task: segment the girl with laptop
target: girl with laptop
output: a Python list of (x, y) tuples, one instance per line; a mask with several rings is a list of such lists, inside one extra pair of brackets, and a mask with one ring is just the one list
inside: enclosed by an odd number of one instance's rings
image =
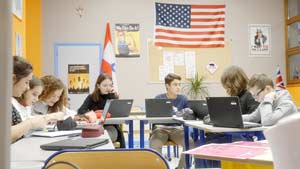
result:
[(251, 94), (247, 89), (247, 85), (249, 80), (247, 76), (243, 70), (239, 67), (234, 65), (225, 69), (222, 75), (221, 76), (221, 81), (222, 85), (226, 91), (229, 96), (237, 96), (239, 97), (242, 113), (243, 114), (249, 114), (253, 112), (258, 107), (259, 103), (260, 102), (255, 101), (255, 100)]
[[(82, 114), (86, 113), (90, 111), (94, 111), (103, 110), (107, 100), (110, 99), (118, 99), (118, 94), (114, 91), (112, 79), (109, 75), (105, 74), (100, 74), (97, 79), (93, 93), (87, 96), (83, 103), (78, 110), (78, 114)], [(104, 128), (107, 130), (110, 137), (113, 142), (117, 141), (120, 142), (120, 148), (125, 148), (125, 141), (122, 130), (121, 130), (119, 125), (104, 125)]]

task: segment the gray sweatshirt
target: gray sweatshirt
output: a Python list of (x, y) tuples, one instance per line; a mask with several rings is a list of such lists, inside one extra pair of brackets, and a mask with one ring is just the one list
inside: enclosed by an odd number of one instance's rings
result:
[(288, 91), (286, 90), (281, 90), (276, 92), (276, 99), (274, 100), (270, 98), (265, 97), (263, 102), (261, 102), (257, 109), (253, 112), (250, 114), (243, 115), (243, 121), (251, 122), (255, 122), (257, 123), (261, 121), (261, 125), (267, 126), (274, 125), (276, 122), (284, 117), (297, 112), (297, 108), (293, 102), (291, 97)]

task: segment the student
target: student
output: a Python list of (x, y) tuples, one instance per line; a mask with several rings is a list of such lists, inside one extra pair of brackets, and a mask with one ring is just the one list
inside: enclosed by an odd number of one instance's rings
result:
[(221, 82), (228, 95), (233, 96), (237, 96), (239, 97), (242, 113), (243, 114), (249, 114), (256, 110), (259, 104), (259, 102), (255, 101), (251, 94), (247, 89), (248, 78), (244, 71), (241, 68), (237, 66), (231, 66), (227, 68), (226, 68), (221, 76)]
[(66, 90), (64, 85), (61, 80), (52, 75), (48, 75), (41, 78), (41, 80), (44, 85), (44, 89), (39, 97), (39, 101), (36, 102), (33, 106), (33, 115), (43, 115), (57, 113), (63, 114), (65, 119), (69, 116), (73, 118), (78, 113), (75, 111), (71, 110), (67, 108), (68, 103), (67, 100)]
[[(83, 114), (87, 112), (92, 111), (103, 110), (107, 100), (110, 99), (118, 99), (118, 94), (114, 91), (113, 87), (112, 78), (108, 75), (104, 74), (100, 74), (97, 79), (97, 80), (95, 84), (95, 88), (92, 94), (88, 95), (83, 103), (78, 110), (78, 114)], [(125, 142), (122, 130), (120, 128), (118, 125), (105, 125), (104, 127), (108, 132), (110, 137), (113, 142), (116, 141), (120, 142), (120, 146), (121, 148), (125, 148)]]
[(262, 125), (267, 126), (273, 125), (279, 120), (298, 111), (292, 100), (291, 96), (287, 90), (283, 90), (275, 91), (273, 81), (268, 77), (264, 74), (255, 74), (250, 78), (248, 85), (249, 90), (252, 94), (255, 99), (260, 103), (259, 107), (252, 113), (247, 115), (243, 115), (243, 120), (250, 122), (261, 122)]
[[(29, 89), (29, 85), (31, 78), (32, 80), (33, 72), (32, 74), (33, 69), (31, 64), (21, 57), (15, 56), (13, 58), (13, 87), (12, 96), (15, 97), (21, 97), (24, 92)], [(46, 117), (44, 116), (35, 116), (31, 118), (22, 118), (19, 111), (16, 109), (14, 105), (12, 105), (12, 118), (11, 137), (11, 141), (14, 142), (21, 138), (26, 133), (31, 129), (44, 128), (48, 121)]]
[[(166, 144), (168, 140), (175, 142), (175, 143), (184, 147), (184, 131), (182, 127), (183, 126), (178, 126), (177, 124), (174, 124), (170, 125), (155, 125), (150, 138), (150, 148), (151, 148), (161, 153), (162, 151), (162, 146)], [(176, 113), (176, 112), (188, 107), (187, 97), (183, 95), (179, 94), (181, 89), (181, 77), (175, 74), (171, 73), (165, 77), (165, 85), (167, 93), (161, 94), (156, 96), (155, 98), (162, 99), (173, 99), (172, 103), (173, 105), (173, 112)], [(181, 157), (177, 168), (181, 168), (180, 169), (184, 168), (184, 155), (181, 156)], [(189, 142), (190, 147), (193, 147), (193, 141), (190, 137), (189, 140), (190, 144)]]

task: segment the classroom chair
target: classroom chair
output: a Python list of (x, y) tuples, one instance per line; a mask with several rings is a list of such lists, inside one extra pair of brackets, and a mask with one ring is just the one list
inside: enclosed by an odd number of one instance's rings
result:
[(139, 168), (146, 169), (170, 169), (167, 161), (158, 153), (150, 149), (116, 149), (112, 150), (65, 150), (57, 152), (47, 159), (45, 163), (44, 169), (70, 169), (70, 167), (77, 169), (79, 168), (82, 169), (103, 168), (106, 169), (120, 169), (118, 168), (127, 169)]
[(300, 113), (296, 113), (294, 114), (289, 116), (281, 120), (274, 126), (264, 132), (267, 139), (271, 148), (273, 159), (275, 169), (294, 169), (299, 168), (300, 164), (300, 159), (299, 161), (300, 153), (300, 134), (298, 131), (300, 128)]

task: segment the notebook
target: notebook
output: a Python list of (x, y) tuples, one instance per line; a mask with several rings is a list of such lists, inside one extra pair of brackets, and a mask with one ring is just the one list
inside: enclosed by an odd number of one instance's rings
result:
[(197, 118), (202, 120), (204, 117), (205, 116), (208, 114), (208, 110), (206, 100), (188, 100), (188, 107), (192, 109), (194, 113)]
[(133, 105), (133, 99), (115, 99), (117, 100), (112, 100), (110, 104), (109, 110), (108, 111), (111, 115), (112, 118), (124, 117), (128, 117), (130, 113), (132, 105)]
[(219, 127), (240, 128), (245, 128), (260, 127), (261, 125), (262, 124), (247, 122), (243, 122), (242, 117), (241, 107), (240, 105), (239, 98), (235, 96), (231, 96), (233, 97), (207, 97), (206, 99), (208, 108), (209, 116), (210, 114), (210, 119), (213, 125)]
[(70, 138), (68, 139), (62, 140), (46, 144), (41, 145), (40, 148), (44, 150), (56, 150), (54, 151), (65, 149), (90, 149), (104, 145), (108, 143), (109, 141), (108, 139), (96, 138)]
[(172, 99), (145, 99), (145, 105), (146, 113), (146, 117), (172, 117), (173, 113)]

